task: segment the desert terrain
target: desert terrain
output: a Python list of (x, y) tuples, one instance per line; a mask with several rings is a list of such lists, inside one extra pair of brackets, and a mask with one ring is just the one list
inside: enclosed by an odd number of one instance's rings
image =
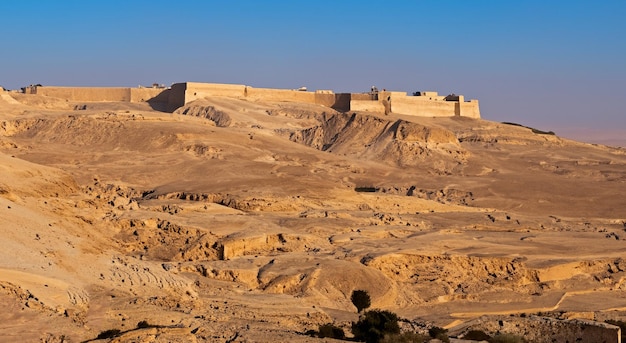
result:
[[(349, 297), (353, 290), (365, 290), (371, 295), (372, 307), (392, 311), (411, 322), (454, 328), (479, 317), (552, 313), (561, 318), (623, 319), (626, 314), (626, 149), (576, 142), (523, 126), (461, 117), (431, 118), (359, 112), (342, 113), (317, 105), (281, 102), (266, 103), (214, 97), (195, 101), (171, 113), (158, 112), (145, 103), (73, 103), (61, 99), (0, 91), (0, 307), (0, 342), (77, 342), (94, 340), (104, 330), (119, 329), (123, 333), (114, 342), (322, 342), (303, 333), (327, 322), (348, 329), (359, 316)], [(152, 325), (137, 328), (142, 321)]]

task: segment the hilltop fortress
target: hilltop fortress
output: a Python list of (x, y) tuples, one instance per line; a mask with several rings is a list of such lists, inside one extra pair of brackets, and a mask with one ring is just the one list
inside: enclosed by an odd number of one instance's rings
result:
[(462, 95), (441, 96), (434, 92), (417, 92), (413, 95), (409, 95), (405, 92), (378, 90), (374, 87), (368, 93), (335, 93), (330, 90), (319, 90), (310, 92), (303, 88), (298, 90), (262, 88), (257, 88), (244, 85), (188, 82), (174, 84), (169, 88), (154, 86), (150, 88), (143, 87), (135, 88), (113, 87), (79, 87), (31, 86), (24, 88), (24, 93), (62, 98), (68, 101), (102, 102), (146, 102), (156, 109), (170, 112), (194, 100), (210, 96), (227, 97), (256, 101), (291, 102), (311, 103), (326, 106), (339, 111), (365, 111), (389, 114), (390, 113), (430, 117), (442, 117), (461, 116), (475, 118), (480, 118), (479, 104), (477, 100), (466, 101)]

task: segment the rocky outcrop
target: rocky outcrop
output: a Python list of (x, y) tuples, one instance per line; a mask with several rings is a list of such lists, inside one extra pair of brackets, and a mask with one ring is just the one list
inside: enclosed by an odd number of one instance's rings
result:
[(621, 341), (621, 331), (619, 327), (605, 323), (582, 319), (562, 320), (553, 318), (533, 316), (525, 317), (510, 317), (488, 318), (484, 317), (473, 321), (470, 325), (466, 325), (464, 329), (450, 329), (461, 337), (470, 330), (480, 330), (491, 334), (502, 333), (512, 334), (524, 338), (526, 341), (538, 343), (566, 343), (570, 342), (593, 343), (603, 342), (610, 343), (616, 343)]
[(190, 104), (176, 110), (176, 114), (198, 117), (202, 118), (207, 119), (215, 123), (216, 126), (221, 127), (226, 127), (230, 126), (232, 120), (229, 115), (225, 112), (221, 111), (217, 109), (213, 106), (208, 105), (206, 106), (198, 104)]
[(347, 155), (374, 161), (403, 166), (413, 166), (426, 163), (432, 165), (438, 163), (437, 167), (442, 172), (464, 162), (469, 155), (460, 145), (454, 133), (438, 127), (427, 127), (416, 123), (403, 120), (390, 120), (377, 116), (358, 113), (335, 113), (321, 115), (317, 117), (319, 125), (301, 130), (284, 133), (289, 135), (290, 140), (321, 150), (340, 155)]

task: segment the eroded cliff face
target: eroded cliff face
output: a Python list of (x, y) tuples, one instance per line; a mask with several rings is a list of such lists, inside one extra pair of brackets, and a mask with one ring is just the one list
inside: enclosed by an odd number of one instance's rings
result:
[[(9, 309), (0, 320), (11, 325), (0, 329), (1, 337), (58, 340), (64, 335), (74, 340), (94, 339), (103, 330), (121, 329), (120, 340), (149, 339), (174, 341), (265, 340), (316, 341), (300, 333), (331, 321), (346, 328), (358, 317), (349, 295), (358, 288), (370, 292), (373, 307), (391, 310), (410, 320), (435, 322), (439, 327), (485, 315), (552, 311), (598, 317), (622, 307), (626, 286), (626, 198), (619, 196), (626, 179), (626, 153), (620, 149), (576, 143), (521, 127), (465, 118), (418, 118), (360, 113), (341, 113), (309, 104), (259, 103), (221, 98), (201, 100), (171, 114), (120, 104), (75, 107), (36, 96), (22, 96), (0, 108), (0, 216), (4, 246), (0, 268), (0, 302)], [(141, 320), (154, 325), (136, 327)]]
[(438, 172), (443, 174), (452, 172), (457, 166), (465, 163), (469, 153), (461, 147), (457, 138), (452, 131), (435, 127), (428, 127), (401, 119), (394, 120), (366, 114), (350, 113), (336, 113), (328, 115), (318, 116), (320, 124), (313, 127), (289, 132), (289, 140), (331, 153), (365, 159), (395, 166), (410, 167), (425, 163), (430, 164), (434, 162), (433, 169)]

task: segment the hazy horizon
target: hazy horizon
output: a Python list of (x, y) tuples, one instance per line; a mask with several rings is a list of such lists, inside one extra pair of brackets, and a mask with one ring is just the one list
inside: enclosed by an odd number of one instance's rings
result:
[(58, 1), (0, 2), (0, 17), (3, 23), (3, 53), (0, 59), (0, 86), (13, 90), (31, 84), (70, 86), (131, 86), (190, 81), (245, 84), (256, 87), (330, 89), (339, 92), (366, 92), (371, 86), (408, 92), (430, 90), (445, 94), (456, 93), (480, 101), (482, 117), (487, 120), (515, 122), (545, 130), (551, 130), (562, 136), (593, 142), (625, 139), (626, 118), (621, 101), (626, 90), (626, 44), (622, 36), (626, 31), (626, 2), (611, 1), (591, 3), (582, 1), (550, 2), (531, 1), (510, 3), (474, 2), (405, 2), (387, 3), (360, 1), (289, 3), (188, 1), (174, 3), (163, 1), (104, 2)]

